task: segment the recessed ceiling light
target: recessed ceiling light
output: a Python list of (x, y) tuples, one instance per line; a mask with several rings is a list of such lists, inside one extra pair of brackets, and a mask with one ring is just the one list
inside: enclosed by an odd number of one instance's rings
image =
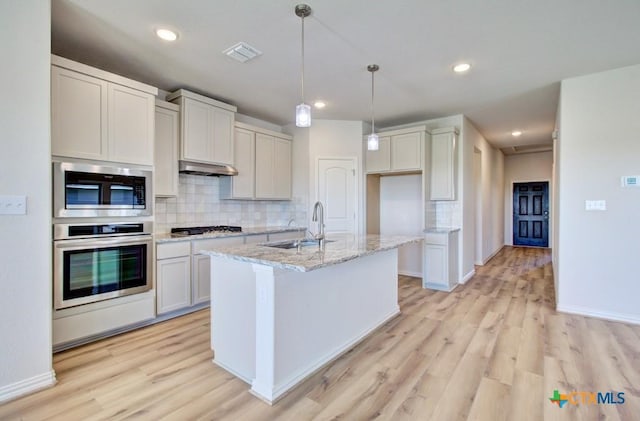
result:
[(323, 101), (319, 100), (314, 103), (314, 107), (318, 109), (321, 109), (326, 107), (326, 103)]
[(511, 133), (513, 137), (518, 137), (522, 135), (522, 131), (516, 130)]
[(471, 68), (471, 65), (468, 63), (460, 63), (453, 66), (453, 71), (457, 73), (463, 73), (467, 71)]
[(156, 35), (160, 38), (166, 41), (175, 41), (178, 37), (177, 33), (171, 30), (165, 28), (161, 28), (156, 30)]

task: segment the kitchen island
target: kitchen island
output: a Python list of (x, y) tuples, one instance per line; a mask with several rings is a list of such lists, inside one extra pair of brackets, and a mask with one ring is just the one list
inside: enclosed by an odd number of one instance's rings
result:
[(397, 248), (404, 244), (423, 241), (421, 237), (371, 235), (367, 236), (330, 236), (322, 251), (316, 244), (288, 249), (273, 247), (283, 244), (233, 246), (200, 251), (211, 256), (211, 312), (212, 346), (215, 363), (250, 384), (252, 393), (271, 404), (310, 375), (348, 350), (377, 328), (399, 313), (397, 293)]

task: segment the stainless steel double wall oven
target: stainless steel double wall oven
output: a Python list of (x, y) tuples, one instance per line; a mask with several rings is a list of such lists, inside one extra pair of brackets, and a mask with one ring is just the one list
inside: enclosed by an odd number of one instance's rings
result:
[(86, 162), (71, 162), (53, 161), (53, 258), (54, 308), (58, 310), (121, 296), (143, 292), (152, 288), (153, 237), (153, 202), (151, 170), (121, 166), (102, 165)]

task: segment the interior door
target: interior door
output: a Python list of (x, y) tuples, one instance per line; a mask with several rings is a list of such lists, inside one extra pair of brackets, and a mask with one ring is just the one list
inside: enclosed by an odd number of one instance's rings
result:
[(513, 202), (513, 244), (518, 245), (527, 246), (548, 247), (548, 229), (549, 213), (548, 182), (532, 182), (528, 183), (514, 183)]
[[(345, 159), (318, 159), (318, 199), (324, 204), (325, 233), (356, 233), (356, 213), (357, 207), (356, 184), (356, 166), (355, 159), (349, 158)], [(315, 232), (318, 228), (311, 222), (311, 230)]]

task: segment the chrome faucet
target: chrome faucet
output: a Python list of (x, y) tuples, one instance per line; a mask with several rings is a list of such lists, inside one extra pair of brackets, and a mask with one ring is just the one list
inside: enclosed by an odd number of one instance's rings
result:
[(312, 220), (314, 222), (318, 221), (318, 233), (313, 236), (318, 242), (320, 249), (324, 249), (325, 242), (324, 219), (324, 209), (322, 204), (319, 200), (314, 204)]

